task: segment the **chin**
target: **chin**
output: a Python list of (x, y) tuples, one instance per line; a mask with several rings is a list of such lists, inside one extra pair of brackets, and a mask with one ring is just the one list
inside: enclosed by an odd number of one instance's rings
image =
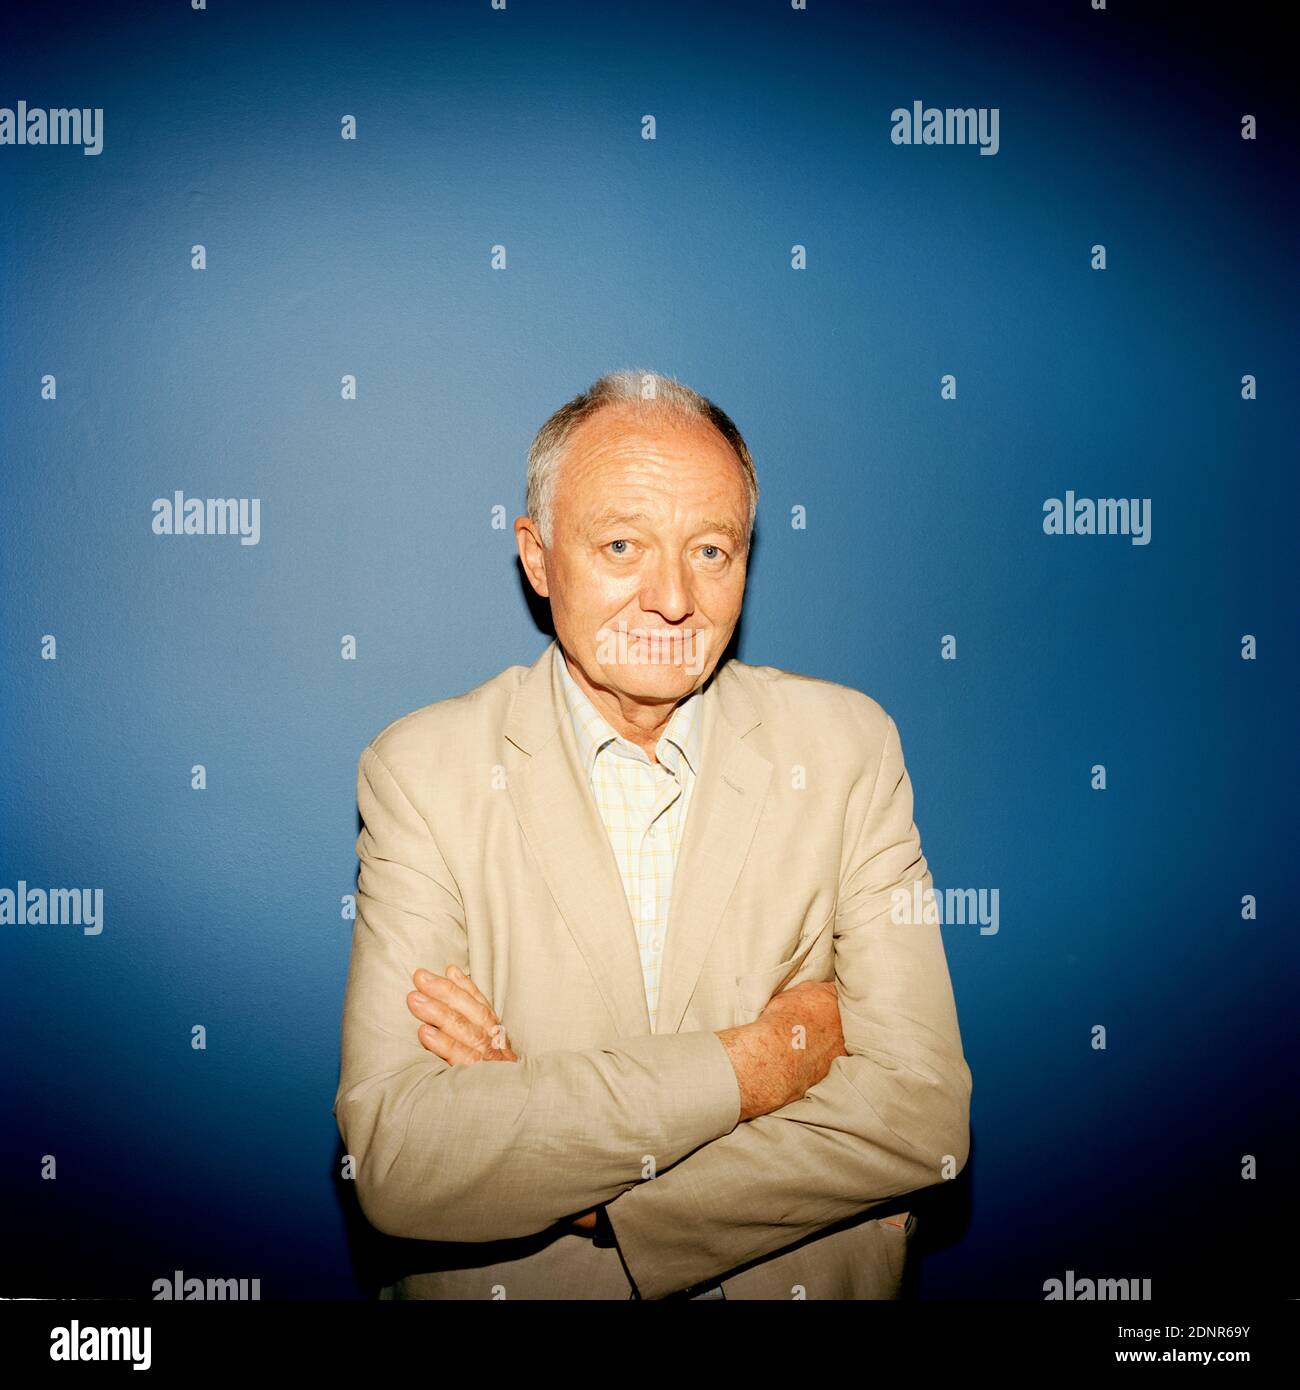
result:
[(664, 697), (686, 696), (701, 678), (701, 673), (693, 671), (689, 665), (658, 665), (643, 667), (617, 666), (608, 673), (617, 678), (620, 686), (627, 694)]
[(711, 631), (695, 628), (693, 637), (675, 642), (670, 638), (654, 640), (639, 636), (627, 636), (626, 629), (610, 624), (601, 632), (617, 634), (608, 638), (603, 651), (597, 643), (597, 663), (608, 683), (630, 695), (657, 698), (683, 697), (700, 683), (716, 662)]

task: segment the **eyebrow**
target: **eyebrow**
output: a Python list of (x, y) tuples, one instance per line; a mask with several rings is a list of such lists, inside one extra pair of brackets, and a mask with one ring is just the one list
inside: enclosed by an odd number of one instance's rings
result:
[[(593, 535), (612, 526), (628, 523), (643, 522), (650, 518), (643, 512), (620, 512), (610, 509), (599, 514), (591, 521), (588, 530)], [(741, 530), (730, 521), (708, 518), (703, 521), (698, 529), (697, 534), (716, 532), (726, 535), (737, 547), (743, 546), (744, 540)]]

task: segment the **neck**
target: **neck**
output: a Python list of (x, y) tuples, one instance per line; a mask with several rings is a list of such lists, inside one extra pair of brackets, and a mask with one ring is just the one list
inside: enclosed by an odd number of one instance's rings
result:
[(642, 748), (653, 761), (657, 761), (655, 748), (682, 697), (664, 701), (642, 701), (592, 682), (578, 664), (561, 649), (562, 657), (572, 679), (619, 736)]

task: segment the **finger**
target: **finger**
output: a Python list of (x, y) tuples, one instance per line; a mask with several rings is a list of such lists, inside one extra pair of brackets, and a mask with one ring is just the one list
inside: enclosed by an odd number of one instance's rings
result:
[(492, 1003), (483, 993), (469, 975), (462, 971), (454, 965), (448, 965), (448, 977), (453, 979), (460, 987), (470, 993), (495, 1014)]
[(414, 992), (407, 997), (408, 1010), (421, 1022), (433, 1026), (440, 1032), (477, 1052), (484, 1050), (491, 1041), (486, 1030), (467, 1019), (457, 1010), (436, 999), (418, 992)]
[(478, 1051), (486, 1051), (491, 1045), (491, 1038), (487, 1029), (468, 1019), (456, 1009), (439, 1000), (418, 992), (413, 992), (407, 996), (408, 1009), (424, 1023), (432, 1025), (469, 1047)]
[(441, 1030), (426, 1024), (420, 1030), (425, 1036), (422, 1041), (430, 1050), (452, 1065), (469, 1065), (479, 1061), (477, 1053)]
[(485, 1030), (499, 1020), (490, 1007), (480, 1002), (473, 994), (462, 988), (453, 980), (426, 970), (418, 970), (413, 977), (418, 991), (454, 1009), (461, 1015)]
[(425, 1024), (417, 1031), (421, 1045), (450, 1064), (471, 1064), (479, 1061), (477, 1053), (435, 1027)]
[[(448, 978), (468, 999), (474, 1001), (478, 1008), (473, 1015), (487, 1026), (487, 1018), (499, 1022), (499, 1016), (495, 1011), (491, 1002), (472, 979), (457, 967), (453, 965), (448, 967)], [(478, 1010), (486, 1011), (481, 1014)]]
[(496, 1017), (489, 1002), (475, 989), (475, 993), (464, 987), (449, 975), (441, 975), (425, 969), (419, 969), (412, 977), (417, 989), (424, 993), (441, 999), (469, 1017), (485, 1020), (487, 1014)]

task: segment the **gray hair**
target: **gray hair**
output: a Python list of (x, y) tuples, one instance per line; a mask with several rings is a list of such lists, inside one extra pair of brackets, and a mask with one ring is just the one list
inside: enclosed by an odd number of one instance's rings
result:
[(741, 465), (749, 497), (747, 536), (751, 536), (757, 511), (758, 485), (752, 457), (742, 435), (730, 417), (710, 400), (672, 378), (653, 372), (628, 369), (606, 374), (551, 415), (537, 432), (529, 451), (527, 477), (526, 512), (538, 527), (544, 545), (551, 545), (555, 487), (558, 471), (571, 437), (579, 424), (606, 406), (630, 405), (646, 412), (679, 420), (702, 420), (714, 426), (728, 442)]

